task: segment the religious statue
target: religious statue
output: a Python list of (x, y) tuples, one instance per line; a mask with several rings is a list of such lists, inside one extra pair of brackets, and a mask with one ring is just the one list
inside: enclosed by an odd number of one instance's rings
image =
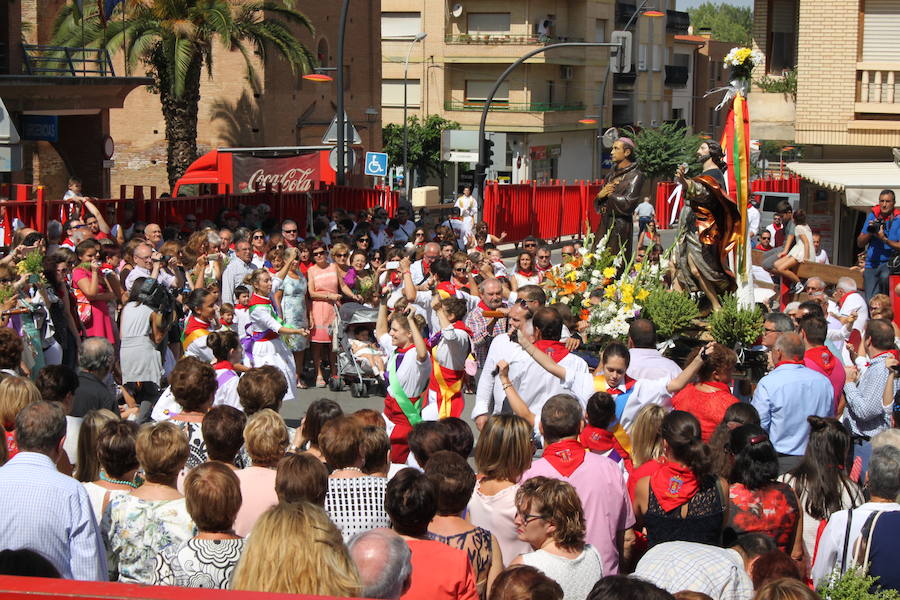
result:
[(690, 179), (685, 178), (685, 166), (679, 167), (675, 179), (683, 185), (685, 204), (679, 216), (679, 229), (681, 233), (672, 256), (672, 274), (675, 289), (705, 293), (714, 310), (720, 307), (719, 296), (737, 290), (734, 270), (729, 263), (729, 256), (736, 248), (741, 236), (741, 218), (739, 208), (726, 191), (722, 147), (715, 141), (704, 141), (697, 151), (704, 168), (700, 176)]
[(596, 233), (596, 238), (601, 239), (609, 233), (607, 247), (612, 254), (617, 254), (622, 247), (626, 248), (626, 260), (630, 260), (633, 253), (633, 213), (641, 201), (640, 192), (644, 182), (644, 176), (637, 166), (635, 152), (635, 144), (630, 138), (621, 137), (612, 145), (611, 154), (615, 167), (607, 178), (607, 182), (594, 198), (594, 208), (601, 217)]

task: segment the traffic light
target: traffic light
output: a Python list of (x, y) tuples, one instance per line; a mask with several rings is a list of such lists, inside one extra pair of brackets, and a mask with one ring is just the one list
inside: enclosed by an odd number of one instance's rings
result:
[(481, 140), (481, 146), (479, 158), (479, 167), (480, 165), (485, 172), (493, 163), (493, 153), (494, 141), (488, 137)]

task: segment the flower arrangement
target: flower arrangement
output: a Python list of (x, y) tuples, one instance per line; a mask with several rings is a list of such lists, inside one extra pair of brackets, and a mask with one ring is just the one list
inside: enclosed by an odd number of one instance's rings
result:
[(588, 233), (576, 256), (551, 270), (545, 277), (543, 285), (547, 288), (548, 303), (564, 303), (574, 310), (580, 310), (579, 316), (581, 321), (587, 321), (587, 334), (595, 338), (624, 340), (627, 336), (630, 323), (640, 313), (643, 303), (653, 291), (663, 287), (657, 264), (645, 269), (643, 264), (625, 260), (624, 248), (616, 255), (611, 254), (607, 247), (608, 233), (595, 247), (593, 234)]
[(740, 308), (735, 295), (728, 295), (722, 299), (722, 305), (720, 309), (712, 313), (709, 320), (709, 331), (714, 340), (730, 348), (740, 345), (745, 348), (751, 347), (763, 333), (763, 314), (757, 305), (749, 309)]
[(688, 293), (680, 291), (654, 290), (650, 295), (645, 303), (643, 316), (651, 320), (657, 328), (658, 335), (663, 339), (672, 338), (691, 325), (692, 321), (699, 316), (699, 309), (696, 302)]
[(43, 280), (43, 261), (44, 255), (38, 250), (34, 250), (16, 264), (18, 275), (29, 275), (29, 283), (36, 284)]
[(764, 62), (764, 57), (759, 51), (744, 47), (736, 47), (731, 49), (724, 59), (724, 63), (730, 67), (732, 72), (732, 79), (741, 80), (749, 80), (753, 69)]

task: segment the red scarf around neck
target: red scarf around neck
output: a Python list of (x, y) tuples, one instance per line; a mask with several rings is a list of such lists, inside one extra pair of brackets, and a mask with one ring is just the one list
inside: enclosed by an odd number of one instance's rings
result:
[(234, 371), (234, 366), (231, 362), (227, 360), (222, 360), (224, 361), (219, 361), (213, 364), (213, 368), (216, 370), (229, 370)]
[(540, 340), (535, 342), (534, 343), (535, 347), (547, 354), (558, 364), (561, 360), (565, 358), (569, 353), (564, 344), (558, 341), (552, 340)]
[(458, 330), (464, 331), (471, 337), (473, 333), (465, 324), (461, 319), (451, 323), (452, 327)]
[(666, 460), (651, 477), (650, 486), (661, 508), (666, 512), (670, 511), (688, 502), (697, 492), (699, 488), (697, 478), (691, 469), (686, 466)]
[(588, 449), (595, 452), (605, 453), (611, 450), (615, 450), (623, 460), (628, 459), (630, 455), (621, 445), (613, 433), (604, 429), (587, 424), (584, 428), (579, 437), (579, 441)]
[(827, 347), (823, 345), (813, 347), (807, 350), (804, 355), (804, 359), (815, 363), (826, 375), (830, 375), (834, 369), (837, 363), (837, 359)]
[(185, 326), (184, 335), (186, 337), (192, 333), (197, 330), (209, 330), (211, 325), (211, 324), (204, 321), (192, 314), (189, 318)]
[(437, 292), (442, 292), (448, 295), (448, 297), (455, 297), (457, 292), (459, 288), (450, 281), (440, 282), (436, 287)]
[(535, 272), (533, 270), (529, 271), (524, 271), (520, 269), (516, 269), (518, 270), (516, 271), (518, 274), (528, 278), (535, 276)]
[(857, 294), (859, 293), (855, 292), (848, 292), (850, 293), (846, 293), (839, 301), (838, 304), (839, 308), (843, 309), (843, 306), (847, 299), (849, 299), (852, 295)]
[(799, 365), (803, 365), (805, 364), (801, 361), (793, 360), (785, 360), (778, 362), (775, 366), (775, 368), (787, 364)]
[(585, 461), (586, 450), (576, 439), (566, 439), (554, 443), (547, 446), (544, 450), (543, 456), (564, 478), (569, 476)]
[(272, 305), (270, 300), (259, 295), (254, 292), (251, 296), (248, 306), (250, 308), (257, 305)]

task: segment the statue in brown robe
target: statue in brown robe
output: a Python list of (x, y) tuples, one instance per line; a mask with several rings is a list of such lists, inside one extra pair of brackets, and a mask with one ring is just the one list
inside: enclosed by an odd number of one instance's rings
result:
[(615, 167), (608, 177), (607, 182), (594, 199), (594, 207), (601, 218), (595, 234), (596, 239), (600, 241), (609, 231), (610, 235), (606, 246), (612, 254), (617, 254), (622, 247), (626, 248), (625, 257), (629, 261), (633, 253), (633, 214), (641, 199), (640, 193), (644, 183), (644, 176), (637, 166), (633, 141), (628, 138), (619, 138), (613, 145), (611, 152)]

